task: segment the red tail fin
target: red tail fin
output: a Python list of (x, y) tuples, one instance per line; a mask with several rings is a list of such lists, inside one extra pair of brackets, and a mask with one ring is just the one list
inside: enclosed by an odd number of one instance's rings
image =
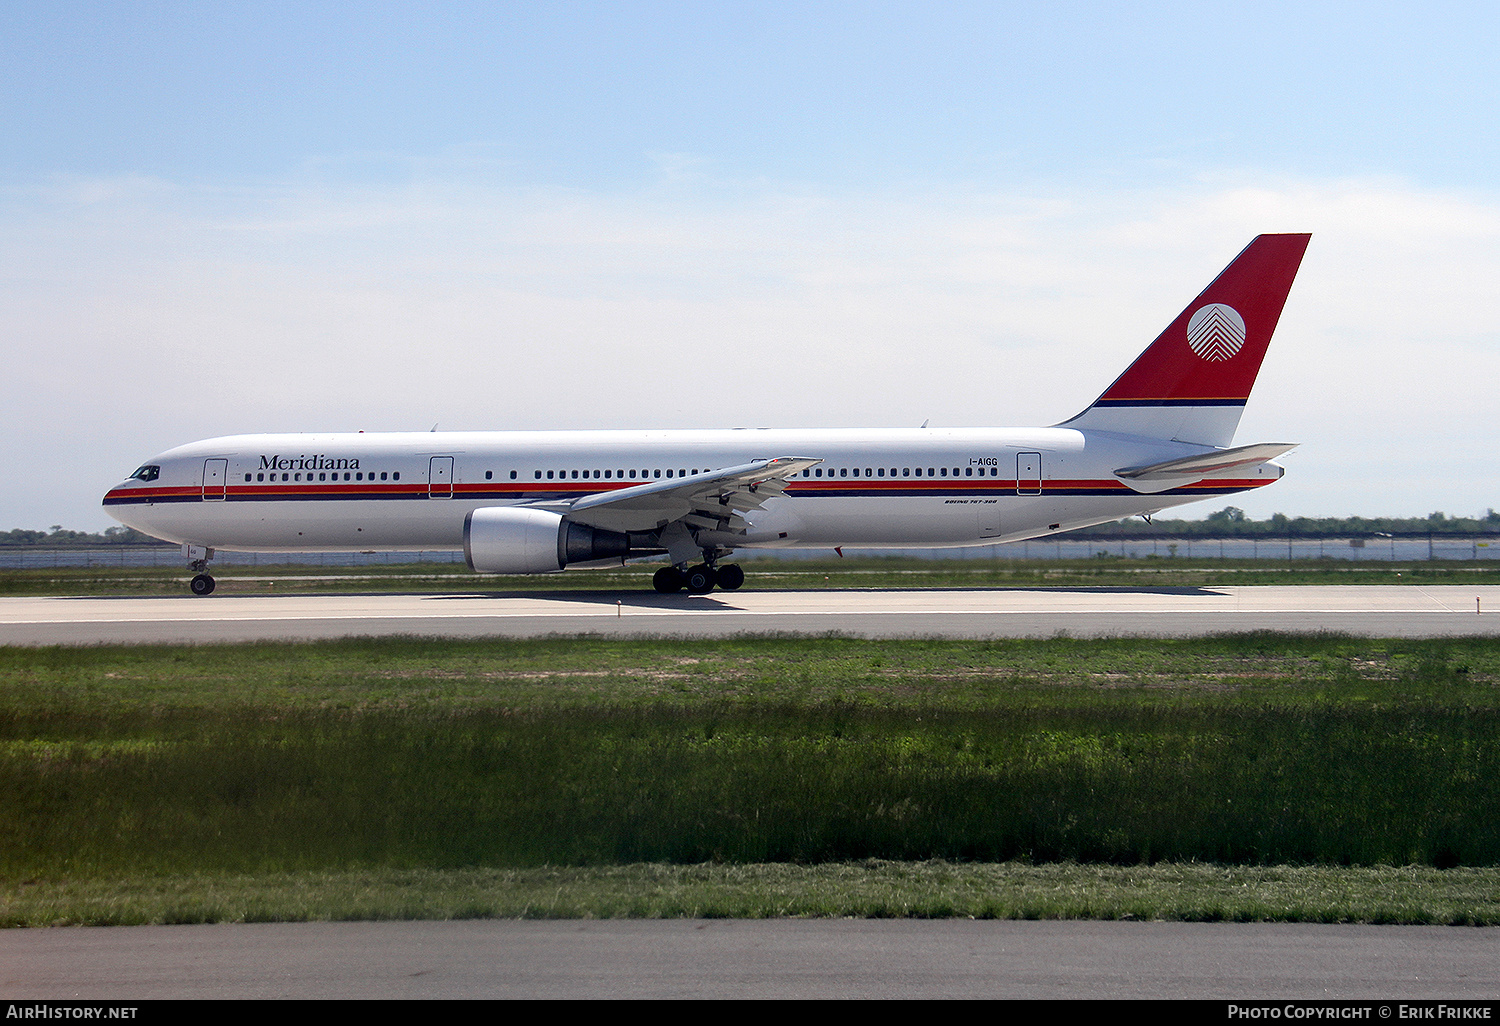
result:
[(1085, 412), (1066, 423), (1073, 427), (1130, 433), (1217, 446), (1229, 445), (1311, 236), (1307, 234), (1259, 235), (1176, 319)]

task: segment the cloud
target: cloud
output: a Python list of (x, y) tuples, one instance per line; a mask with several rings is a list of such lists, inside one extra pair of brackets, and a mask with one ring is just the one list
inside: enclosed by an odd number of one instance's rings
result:
[(1496, 442), (1490, 386), (1499, 370), (1500, 201), (1377, 180), (1311, 182), (1199, 179), (1173, 190), (899, 191), (844, 193), (712, 180), (691, 155), (661, 155), (662, 179), (636, 193), (520, 188), (435, 169), (400, 186), (347, 185), (328, 180), (212, 187), (148, 179), (64, 180), (0, 193), (0, 328), (9, 341), (2, 397), (6, 479), (34, 482), (0, 499), (0, 526), (107, 525), (97, 497), (147, 455), (186, 440), (241, 431), (459, 428), (912, 425), (1013, 425), (1057, 422), (1085, 406), (1258, 231), (1313, 231), (1314, 239), (1238, 439), (1303, 441), (1286, 480), (1242, 503), (1251, 514), (1465, 513), (1500, 504), (1487, 456)]

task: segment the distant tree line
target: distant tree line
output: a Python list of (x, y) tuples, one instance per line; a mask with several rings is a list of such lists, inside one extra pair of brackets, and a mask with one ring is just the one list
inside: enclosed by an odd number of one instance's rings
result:
[(1291, 517), (1278, 513), (1263, 521), (1252, 520), (1238, 507), (1228, 506), (1200, 520), (1151, 519), (1134, 518), (1069, 533), (1073, 537), (1111, 537), (1150, 538), (1184, 537), (1243, 538), (1274, 537), (1337, 538), (1366, 538), (1392, 536), (1463, 535), (1500, 534), (1500, 513), (1491, 507), (1482, 518), (1450, 517), (1442, 512), (1433, 512), (1426, 517), (1400, 518), (1325, 518)]
[(0, 547), (21, 547), (30, 546), (58, 548), (133, 545), (161, 545), (166, 543), (128, 527), (118, 526), (107, 528), (103, 533), (90, 533), (65, 529), (58, 525), (52, 525), (48, 531), (21, 529), (14, 529), (0, 534)]

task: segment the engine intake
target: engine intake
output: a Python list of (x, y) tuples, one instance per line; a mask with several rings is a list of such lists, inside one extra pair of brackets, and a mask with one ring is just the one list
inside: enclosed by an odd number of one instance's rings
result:
[(602, 530), (569, 521), (555, 512), (523, 507), (486, 507), (469, 512), (464, 525), (464, 550), (467, 564), (474, 572), (520, 574), (559, 572), (567, 565), (607, 560), (622, 562), (631, 551), (632, 538), (624, 533)]

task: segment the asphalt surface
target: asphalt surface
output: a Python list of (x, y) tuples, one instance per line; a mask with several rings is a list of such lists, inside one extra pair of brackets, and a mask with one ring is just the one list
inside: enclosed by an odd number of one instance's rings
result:
[(0, 931), (0, 995), (16, 999), (517, 998), (1007, 998), (1290, 1000), (1369, 999), (1377, 1003), (1368, 1018), (1381, 1018), (1378, 1002), (1421, 999), (1494, 1000), (1500, 996), (1500, 929), (1336, 925), (874, 920), (675, 920), (667, 921), (494, 921), (270, 924)]
[(1371, 636), (1414, 637), (1500, 633), (1500, 586), (1386, 586), (1382, 585), (1125, 589), (1116, 588), (763, 591), (750, 589), (699, 596), (620, 592), (289, 595), (125, 598), (0, 598), (0, 644), (33, 645), (126, 642), (220, 642), (395, 635), (465, 637), (576, 634), (707, 637), (743, 633), (839, 633), (870, 637), (914, 636), (972, 638), (1139, 635), (1178, 636), (1250, 630), (1335, 631)]

